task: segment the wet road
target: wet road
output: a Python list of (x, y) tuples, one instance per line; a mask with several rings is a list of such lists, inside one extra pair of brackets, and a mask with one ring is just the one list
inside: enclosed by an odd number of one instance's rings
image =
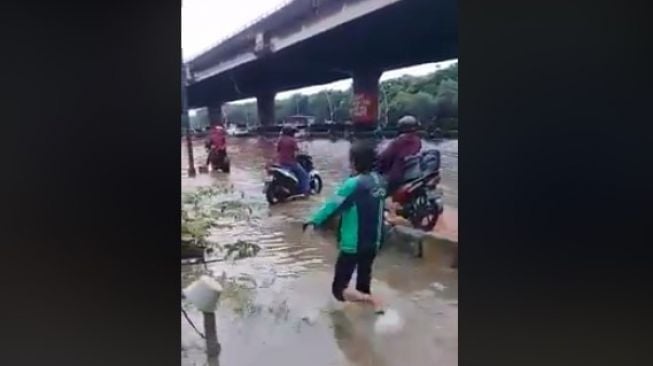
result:
[[(229, 154), (232, 160), (232, 174), (213, 173), (187, 178), (185, 149), (182, 145), (182, 191), (190, 191), (205, 186), (234, 187), (233, 198), (252, 207), (252, 213), (245, 219), (232, 220), (213, 234), (213, 239), (226, 245), (239, 239), (253, 241), (262, 246), (258, 256), (236, 261), (209, 263), (207, 270), (201, 265), (182, 265), (182, 287), (206, 272), (216, 277), (238, 278), (249, 285), (225, 291), (217, 314), (218, 334), (222, 347), (220, 365), (259, 365), (263, 364), (304, 365), (457, 365), (457, 272), (449, 268), (452, 250), (451, 243), (431, 239), (425, 246), (424, 258), (414, 258), (399, 245), (392, 245), (380, 253), (374, 268), (373, 291), (383, 298), (389, 310), (385, 317), (377, 317), (366, 307), (354, 303), (343, 307), (332, 300), (330, 290), (333, 263), (337, 255), (334, 234), (327, 232), (301, 233), (301, 222), (349, 173), (348, 158), (349, 141), (314, 140), (303, 142), (301, 147), (311, 154), (325, 184), (322, 195), (269, 208), (262, 193), (265, 163), (274, 158), (274, 139), (253, 138), (233, 139), (229, 140)], [(443, 187), (449, 228), (456, 227), (457, 211), (457, 141), (447, 141), (437, 146), (443, 153)], [(182, 365), (205, 365), (204, 342), (181, 317), (182, 337)], [(195, 324), (202, 324), (201, 315), (190, 306), (182, 302)], [(198, 143), (194, 148), (197, 166), (206, 158), (203, 147)]]

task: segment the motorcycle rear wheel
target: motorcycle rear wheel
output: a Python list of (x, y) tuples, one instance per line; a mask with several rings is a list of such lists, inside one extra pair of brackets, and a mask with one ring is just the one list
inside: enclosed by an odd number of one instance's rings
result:
[(281, 186), (277, 183), (273, 181), (268, 186), (265, 193), (266, 197), (266, 199), (270, 205), (274, 205), (278, 203), (282, 202), (286, 199), (283, 196), (282, 190)]
[(437, 206), (434, 202), (430, 202), (425, 192), (423, 192), (416, 196), (412, 203), (413, 208), (409, 219), (414, 228), (425, 231), (432, 231), (436, 224), (439, 216), (439, 211)]

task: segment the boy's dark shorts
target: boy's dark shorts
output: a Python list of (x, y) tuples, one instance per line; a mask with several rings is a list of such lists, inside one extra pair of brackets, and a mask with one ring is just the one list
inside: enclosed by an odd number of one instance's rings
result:
[(343, 295), (343, 291), (347, 288), (355, 269), (357, 270), (356, 290), (362, 293), (370, 294), (370, 289), (372, 265), (376, 255), (376, 250), (361, 252), (354, 254), (345, 253), (341, 251), (336, 262), (335, 271), (332, 287), (332, 293), (335, 298), (340, 301), (345, 301)]

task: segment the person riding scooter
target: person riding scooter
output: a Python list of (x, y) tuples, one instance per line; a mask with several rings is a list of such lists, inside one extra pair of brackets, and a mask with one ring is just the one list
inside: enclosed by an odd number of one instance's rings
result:
[(227, 141), (226, 140), (226, 132), (220, 121), (211, 128), (208, 138), (205, 143), (206, 147), (209, 151), (206, 162), (207, 167), (213, 159), (224, 159), (226, 156)]
[(399, 136), (392, 141), (379, 156), (379, 171), (386, 176), (388, 183), (388, 194), (392, 194), (403, 182), (406, 157), (419, 153), (422, 147), (420, 136), (416, 133), (419, 127), (419, 123), (415, 117), (407, 115), (398, 120)]
[(297, 161), (296, 155), (299, 150), (298, 143), (294, 136), (297, 130), (292, 126), (286, 124), (282, 129), (280, 137), (277, 144), (278, 164), (282, 167), (289, 170), (298, 178), (299, 190), (301, 194), (308, 195), (309, 191), (309, 175)]

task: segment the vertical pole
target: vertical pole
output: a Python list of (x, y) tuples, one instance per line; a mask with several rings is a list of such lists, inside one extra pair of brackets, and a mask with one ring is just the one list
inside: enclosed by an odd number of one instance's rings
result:
[(190, 127), (190, 123), (188, 113), (187, 88), (187, 73), (186, 66), (182, 64), (182, 80), (181, 84), (182, 90), (181, 89), (182, 99), (182, 124), (185, 130), (185, 135), (187, 148), (188, 162), (188, 175), (191, 177), (196, 177), (196, 172), (194, 162), (192, 143), (192, 133)]
[(204, 329), (206, 340), (206, 349), (207, 357), (211, 365), (218, 365), (218, 359), (221, 349), (221, 347), (218, 341), (217, 336), (215, 313), (203, 312), (204, 324)]

